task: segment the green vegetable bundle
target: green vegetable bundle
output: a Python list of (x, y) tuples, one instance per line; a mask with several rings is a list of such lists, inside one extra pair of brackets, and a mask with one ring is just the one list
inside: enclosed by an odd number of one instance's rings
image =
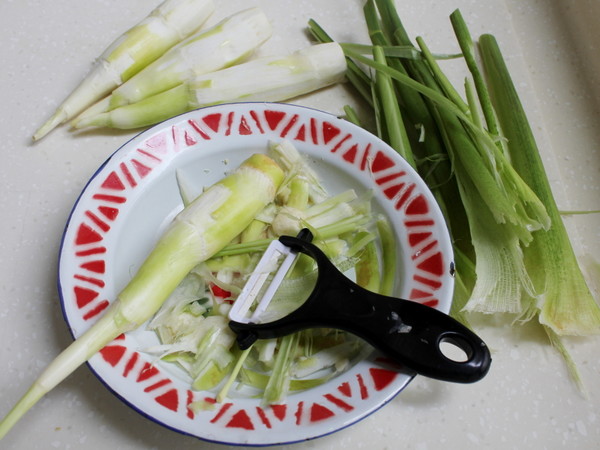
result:
[[(533, 134), (501, 53), (492, 35), (482, 35), (477, 48), (459, 11), (449, 17), (462, 53), (454, 56), (433, 55), (422, 38), (416, 37), (416, 46), (406, 32), (392, 0), (368, 0), (363, 8), (371, 41), (370, 45), (342, 44), (347, 58), (347, 77), (373, 111), (376, 118), (375, 132), (417, 168), (434, 193), (444, 213), (453, 237), (457, 271), (457, 280), (452, 312), (458, 318), (468, 323), (468, 312), (507, 313), (522, 321), (537, 319), (566, 360), (576, 382), (580, 383), (576, 368), (561, 340), (561, 336), (598, 334), (600, 330), (600, 310), (582, 274), (552, 194)], [(438, 60), (448, 57), (462, 57), (471, 76), (465, 80), (465, 100), (441, 71)], [(308, 26), (319, 42), (331, 42), (332, 38), (313, 20)], [(354, 111), (347, 106), (348, 119), (360, 123)], [(476, 62), (479, 48), (483, 68)]]

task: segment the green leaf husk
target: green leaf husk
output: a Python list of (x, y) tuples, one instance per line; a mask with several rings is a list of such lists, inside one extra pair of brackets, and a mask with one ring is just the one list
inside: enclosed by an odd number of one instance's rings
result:
[(483, 64), (489, 80), (491, 95), (503, 133), (506, 137), (507, 145), (513, 165), (517, 171), (543, 202), (550, 216), (552, 224), (549, 229), (534, 231), (532, 243), (524, 249), (525, 259), (532, 262), (526, 266), (535, 287), (536, 306), (539, 310), (539, 321), (558, 335), (584, 335), (600, 333), (600, 308), (593, 297), (578, 263), (551, 189), (532, 130), (497, 43), (493, 36), (486, 34), (479, 39)]

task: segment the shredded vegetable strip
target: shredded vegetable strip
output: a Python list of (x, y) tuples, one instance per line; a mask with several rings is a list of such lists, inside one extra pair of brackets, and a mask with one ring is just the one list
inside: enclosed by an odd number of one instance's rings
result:
[[(358, 283), (374, 291), (393, 294), (396, 262), (396, 244), (390, 225), (383, 217), (372, 216), (369, 195), (358, 196), (352, 189), (329, 196), (312, 168), (288, 140), (270, 143), (268, 153), (286, 172), (274, 202), (264, 211), (229, 245), (193, 270), (158, 312), (148, 327), (160, 336), (161, 346), (145, 350), (160, 354), (163, 360), (180, 365), (191, 376), (193, 389), (217, 391), (217, 401), (224, 401), (239, 385), (258, 390), (265, 404), (283, 403), (288, 392), (318, 385), (350, 366), (352, 360), (364, 347), (359, 341), (343, 332), (331, 330), (306, 330), (299, 334), (268, 341), (259, 341), (243, 352), (232, 346), (234, 335), (227, 325), (225, 317), (256, 266), (259, 255), (272, 240), (283, 234), (294, 235), (304, 226), (314, 230), (315, 242), (341, 270), (353, 270)], [(314, 261), (306, 255), (300, 255), (277, 290), (270, 305), (261, 316), (262, 321), (273, 320), (296, 308), (312, 291), (317, 274)], [(194, 190), (186, 180), (180, 188), (183, 198), (188, 198)], [(272, 272), (277, 271), (277, 262), (273, 261)], [(219, 334), (214, 327), (221, 327)]]

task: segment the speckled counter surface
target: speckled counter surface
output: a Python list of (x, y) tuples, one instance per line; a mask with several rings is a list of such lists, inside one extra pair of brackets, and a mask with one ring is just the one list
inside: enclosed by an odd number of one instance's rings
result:
[[(102, 131), (72, 135), (64, 126), (33, 146), (29, 136), (85, 74), (91, 62), (111, 40), (152, 9), (158, 1), (128, 0), (52, 0), (5, 0), (0, 3), (0, 53), (3, 67), (0, 73), (0, 156), (0, 363), (0, 415), (4, 415), (42, 369), (71, 339), (61, 314), (56, 289), (57, 256), (63, 228), (72, 207), (87, 180), (111, 153), (136, 132)], [(364, 420), (333, 435), (288, 447), (303, 448), (435, 449), (440, 448), (593, 449), (600, 441), (599, 339), (568, 339), (566, 343), (579, 367), (588, 392), (585, 398), (573, 385), (559, 356), (548, 345), (541, 329), (531, 325), (512, 327), (498, 319), (480, 318), (475, 321), (478, 331), (493, 350), (493, 369), (483, 381), (473, 385), (453, 385), (418, 377), (388, 405)], [(447, 15), (459, 6), (475, 37), (487, 31), (497, 37), (513, 73), (534, 128), (561, 210), (599, 209), (600, 205), (600, 74), (598, 18), (600, 5), (596, 0), (509, 0), (504, 1), (436, 0), (397, 3), (410, 35), (423, 35), (434, 51), (451, 53), (458, 51)], [(147, 420), (114, 397), (84, 366), (46, 397), (0, 443), (0, 449), (165, 449), (224, 448), (173, 432)], [(211, 22), (247, 5), (260, 4), (272, 19), (275, 35), (261, 50), (266, 53), (300, 48), (309, 42), (304, 30), (308, 18), (314, 18), (340, 41), (367, 41), (359, 0), (285, 0), (237, 2), (222, 0)], [(567, 216), (565, 220), (584, 268), (589, 270), (600, 253), (600, 220), (598, 215)], [(343, 85), (299, 99), (297, 103), (339, 114), (344, 104), (355, 102)], [(450, 62), (451, 76), (459, 82), (465, 74), (460, 66)], [(596, 297), (599, 293), (598, 279), (588, 272)]]

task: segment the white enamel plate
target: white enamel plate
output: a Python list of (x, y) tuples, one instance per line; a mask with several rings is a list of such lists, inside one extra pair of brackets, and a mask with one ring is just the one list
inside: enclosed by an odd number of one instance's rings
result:
[[(170, 220), (182, 208), (175, 175), (177, 169), (202, 186), (211, 185), (253, 153), (266, 151), (268, 141), (288, 139), (310, 160), (331, 195), (352, 187), (359, 193), (367, 189), (374, 190), (374, 208), (387, 215), (394, 227), (398, 245), (398, 268), (395, 295), (430, 305), (445, 312), (449, 311), (453, 289), (451, 244), (443, 218), (430, 192), (414, 170), (387, 145), (366, 131), (332, 115), (316, 110), (285, 104), (245, 103), (222, 105), (201, 109), (173, 118), (142, 133), (117, 150), (94, 175), (82, 193), (71, 214), (63, 237), (59, 267), (59, 287), (64, 315), (75, 337), (81, 335), (102, 313), (131, 278)], [(142, 350), (156, 341), (156, 335), (142, 328), (120, 336), (91, 359), (89, 365), (98, 377), (121, 399), (147, 417), (174, 430), (206, 440), (232, 444), (267, 445), (301, 441), (325, 435), (349, 426), (383, 406), (407, 385), (413, 375), (376, 354), (358, 362), (349, 370), (320, 386), (298, 394), (291, 393), (284, 405), (264, 407), (258, 399), (232, 395), (227, 401), (217, 404), (214, 392), (193, 391), (188, 380), (173, 365), (155, 360)], [(188, 405), (199, 400), (208, 406), (194, 412)]]

